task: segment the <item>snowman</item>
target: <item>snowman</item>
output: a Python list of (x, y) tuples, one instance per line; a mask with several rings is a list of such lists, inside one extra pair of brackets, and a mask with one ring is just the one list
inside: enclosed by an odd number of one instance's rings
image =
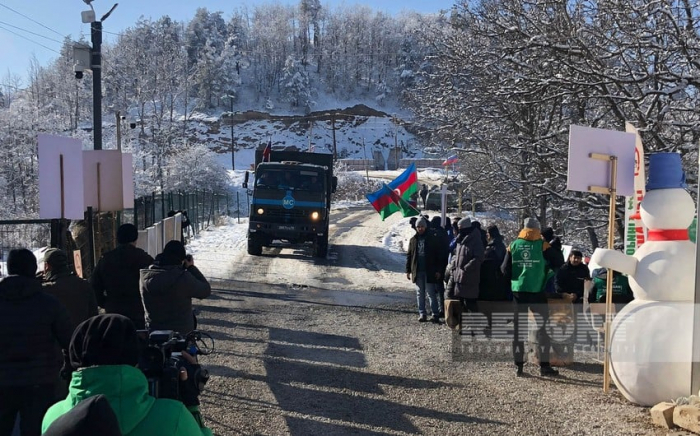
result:
[(641, 219), (648, 230), (648, 240), (631, 256), (610, 249), (596, 249), (592, 257), (592, 262), (628, 275), (635, 300), (627, 305), (616, 315), (611, 328), (610, 369), (611, 377), (622, 394), (631, 402), (645, 406), (689, 395), (691, 379), (693, 311), (695, 272), (695, 246), (688, 238), (688, 229), (695, 215), (695, 208), (691, 196), (686, 192), (685, 176), (681, 166), (680, 154), (675, 153), (658, 153), (650, 156), (647, 192), (640, 206)]

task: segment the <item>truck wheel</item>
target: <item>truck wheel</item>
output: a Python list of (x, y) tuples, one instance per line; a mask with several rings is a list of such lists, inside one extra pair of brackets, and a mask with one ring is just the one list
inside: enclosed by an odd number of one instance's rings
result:
[(328, 242), (327, 238), (324, 238), (324, 239), (316, 241), (314, 245), (314, 257), (325, 258), (326, 258), (328, 249)]
[(262, 243), (255, 238), (249, 237), (248, 239), (247, 246), (247, 250), (249, 255), (253, 255), (258, 256), (262, 254)]

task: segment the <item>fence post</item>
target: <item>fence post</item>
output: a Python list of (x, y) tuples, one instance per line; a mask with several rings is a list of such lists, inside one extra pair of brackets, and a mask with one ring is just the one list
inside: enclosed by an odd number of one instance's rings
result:
[(154, 224), (156, 220), (155, 219), (156, 207), (155, 209), (156, 201), (156, 194), (154, 190), (152, 193), (152, 206), (151, 204), (152, 212), (151, 219), (149, 223), (148, 222), (147, 227), (153, 225), (153, 222)]
[(239, 193), (240, 192), (236, 191), (237, 213), (237, 218), (239, 225), (240, 223), (240, 208)]
[(227, 191), (226, 196), (226, 213), (229, 218), (231, 215), (229, 203), (229, 194)]
[(94, 234), (93, 232), (94, 228), (94, 222), (93, 211), (92, 207), (87, 207), (87, 216), (88, 236), (88, 244), (90, 252), (89, 260), (90, 266), (90, 275), (94, 272), (94, 268), (97, 262), (95, 249)]

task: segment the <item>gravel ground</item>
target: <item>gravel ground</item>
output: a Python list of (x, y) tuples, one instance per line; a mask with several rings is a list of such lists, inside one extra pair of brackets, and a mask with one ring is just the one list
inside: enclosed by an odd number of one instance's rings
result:
[(200, 327), (215, 336), (217, 353), (201, 358), (213, 375), (202, 397), (202, 409), (208, 424), (217, 435), (411, 435), (666, 435), (665, 431), (652, 427), (647, 409), (631, 405), (612, 387), (610, 395), (602, 392), (602, 365), (594, 363), (582, 354), (575, 356), (580, 363), (561, 369), (561, 378), (542, 379), (534, 365), (526, 365), (527, 377), (516, 378), (513, 364), (486, 353), (473, 355), (463, 361), (454, 361), (450, 352), (453, 332), (445, 326), (417, 322), (412, 295), (407, 292), (343, 292), (301, 287), (221, 280), (213, 282), (214, 294), (200, 306)]

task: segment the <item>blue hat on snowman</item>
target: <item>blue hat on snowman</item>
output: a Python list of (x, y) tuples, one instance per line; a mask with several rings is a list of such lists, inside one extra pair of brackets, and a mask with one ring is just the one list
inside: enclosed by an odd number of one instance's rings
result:
[(649, 175), (646, 190), (649, 191), (659, 189), (687, 188), (685, 174), (682, 168), (681, 155), (678, 153), (668, 152), (666, 153), (659, 153), (651, 154), (649, 160)]

